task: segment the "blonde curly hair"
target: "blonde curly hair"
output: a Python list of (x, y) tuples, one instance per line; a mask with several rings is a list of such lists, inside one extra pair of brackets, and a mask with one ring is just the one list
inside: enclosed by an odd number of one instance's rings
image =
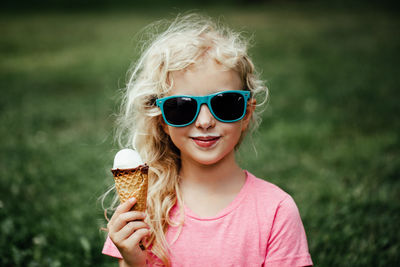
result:
[[(121, 147), (131, 147), (136, 149), (144, 160), (150, 166), (149, 173), (149, 184), (147, 208), (148, 215), (145, 221), (151, 228), (151, 234), (146, 243), (149, 250), (167, 266), (170, 265), (168, 246), (165, 235), (169, 226), (183, 225), (183, 203), (179, 185), (180, 153), (162, 127), (163, 123), (160, 110), (155, 104), (155, 100), (168, 94), (172, 87), (171, 72), (182, 70), (196, 63), (202, 55), (206, 54), (220, 64), (237, 72), (242, 80), (244, 90), (250, 90), (253, 98), (258, 98), (260, 105), (267, 101), (268, 91), (263, 82), (259, 79), (252, 62), (247, 53), (248, 43), (240, 34), (214, 22), (209, 18), (195, 14), (180, 16), (167, 25), (164, 21), (152, 25), (144, 30), (147, 31), (168, 25), (166, 29), (160, 33), (152, 35), (149, 41), (143, 45), (142, 55), (131, 69), (121, 107), (121, 112), (117, 121), (117, 137)], [(173, 222), (170, 216), (170, 211), (177, 203), (180, 208), (180, 222)], [(260, 117), (258, 112), (254, 112), (250, 124), (253, 130), (260, 124)]]

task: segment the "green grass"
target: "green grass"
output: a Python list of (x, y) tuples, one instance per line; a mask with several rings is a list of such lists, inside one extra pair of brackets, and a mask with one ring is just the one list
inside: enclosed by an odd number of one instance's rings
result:
[[(236, 28), (254, 34), (251, 53), (270, 89), (270, 100), (263, 116), (263, 123), (252, 141), (258, 150), (256, 156), (249, 139), (242, 147), (238, 158), (242, 165), (257, 175), (277, 184), (292, 195), (298, 204), (307, 233), (311, 253), (316, 266), (395, 266), (399, 264), (400, 236), (397, 231), (400, 220), (400, 189), (399, 104), (398, 51), (400, 47), (399, 18), (381, 9), (332, 9), (303, 5), (292, 7), (283, 4), (259, 8), (225, 9), (210, 9), (207, 13), (216, 16), (223, 15), (226, 22)], [(120, 89), (124, 86), (125, 74), (136, 54), (137, 32), (145, 25), (164, 16), (162, 11), (146, 12), (133, 11), (3, 14), (0, 19), (0, 228), (0, 266), (115, 266), (115, 261), (100, 254), (105, 235), (98, 230), (105, 222), (98, 198), (112, 182), (110, 170), (113, 156), (118, 148), (113, 142), (113, 125)]]

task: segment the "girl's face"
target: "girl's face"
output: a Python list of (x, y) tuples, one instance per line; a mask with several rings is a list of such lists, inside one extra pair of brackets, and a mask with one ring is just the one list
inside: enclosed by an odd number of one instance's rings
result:
[[(169, 136), (181, 153), (182, 164), (190, 162), (195, 164), (206, 165), (216, 164), (222, 160), (234, 160), (234, 149), (240, 138), (243, 132), (247, 127), (252, 113), (254, 109), (254, 105), (247, 105), (247, 111), (245, 117), (239, 121), (231, 123), (226, 123), (218, 121), (211, 113), (207, 105), (203, 104), (200, 109), (200, 112), (196, 120), (190, 125), (183, 127), (176, 127), (170, 126), (164, 123), (164, 130)], [(211, 59), (205, 57), (202, 61), (187, 69), (179, 71), (172, 72), (173, 87), (170, 95), (184, 95), (203, 96), (222, 91), (233, 90), (242, 90), (242, 83), (238, 74), (233, 70), (228, 70)]]

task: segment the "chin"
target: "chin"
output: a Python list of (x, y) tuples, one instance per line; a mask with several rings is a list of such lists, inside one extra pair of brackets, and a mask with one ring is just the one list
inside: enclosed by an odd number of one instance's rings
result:
[(199, 164), (206, 166), (209, 166), (217, 164), (223, 160), (223, 156), (222, 158), (218, 158), (207, 156), (209, 157), (205, 156), (207, 157), (197, 158), (192, 159)]
[(205, 166), (209, 166), (214, 165), (218, 163), (218, 161), (198, 161), (198, 163)]

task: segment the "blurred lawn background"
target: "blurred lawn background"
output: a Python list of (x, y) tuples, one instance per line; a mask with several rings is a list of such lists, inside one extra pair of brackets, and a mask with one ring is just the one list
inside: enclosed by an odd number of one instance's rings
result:
[[(238, 30), (246, 32), (254, 45), (250, 51), (270, 90), (270, 100), (263, 116), (263, 122), (257, 134), (242, 147), (238, 158), (244, 168), (278, 185), (293, 196), (299, 207), (307, 234), (311, 255), (316, 266), (400, 266), (400, 205), (399, 88), (400, 82), (399, 73), (400, 25), (396, 10), (373, 2), (299, 2), (277, 1), (248, 5), (224, 1), (216, 7), (209, 3), (197, 12), (218, 18)], [(152, 21), (174, 16), (194, 7), (186, 5), (130, 6), (119, 6), (109, 3), (94, 10), (88, 3), (84, 9), (55, 6), (66, 1), (43, 1), (40, 6), (20, 10), (16, 4), (8, 3), (9, 10), (1, 11), (0, 26), (0, 266), (115, 266), (116, 261), (100, 254), (105, 234), (98, 229), (106, 224), (98, 197), (113, 183), (110, 169), (117, 146), (113, 141), (113, 124), (119, 103), (120, 89), (124, 87), (128, 68), (137, 55), (138, 31)], [(255, 155), (252, 145), (258, 149)], [(46, 8), (46, 3), (54, 3)]]

